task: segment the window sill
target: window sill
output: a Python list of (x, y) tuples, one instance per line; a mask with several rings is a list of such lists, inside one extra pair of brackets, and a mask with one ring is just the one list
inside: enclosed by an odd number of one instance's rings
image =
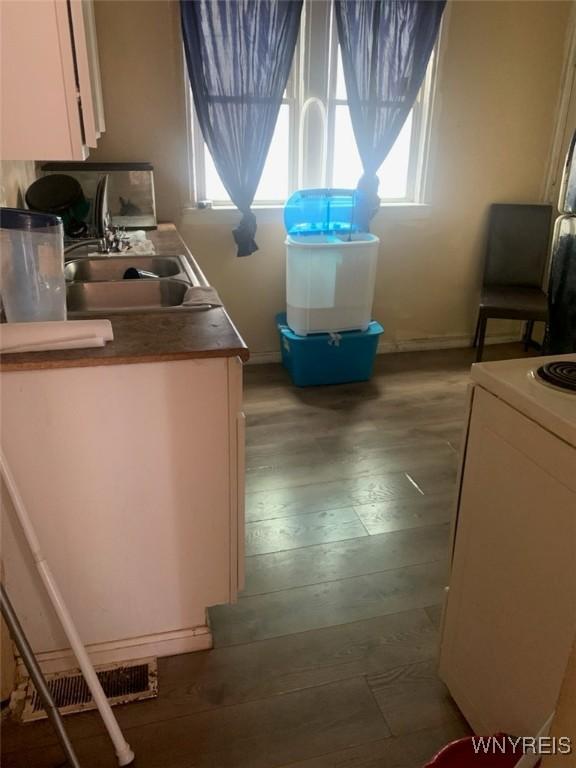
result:
[(432, 214), (432, 206), (428, 203), (418, 203), (402, 202), (400, 203), (382, 203), (375, 218), (390, 219), (397, 219), (409, 220), (426, 219)]
[[(415, 203), (402, 202), (398, 203), (382, 203), (375, 218), (408, 220), (427, 219), (431, 214), (432, 208), (430, 204), (424, 203)], [(182, 214), (186, 216), (190, 215), (194, 217), (198, 216), (211, 217), (229, 216), (231, 215), (238, 216), (240, 211), (234, 206), (221, 205), (199, 209), (193, 203), (183, 207)], [(253, 212), (258, 216), (274, 218), (281, 216), (284, 209), (284, 204), (273, 204), (259, 205), (252, 205)]]
[[(239, 211), (234, 205), (218, 204), (201, 208), (193, 203), (189, 203), (184, 206), (183, 211), (188, 212), (193, 211), (201, 213), (208, 212), (221, 212), (226, 213)], [(254, 204), (250, 207), (253, 211), (272, 210), (283, 210), (285, 204), (281, 203), (275, 204), (271, 203), (269, 204)]]

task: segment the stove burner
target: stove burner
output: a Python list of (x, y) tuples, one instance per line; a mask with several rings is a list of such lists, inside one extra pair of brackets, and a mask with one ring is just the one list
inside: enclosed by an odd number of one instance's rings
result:
[(572, 361), (553, 361), (543, 365), (537, 370), (537, 374), (543, 381), (565, 390), (571, 391), (576, 393), (576, 362)]

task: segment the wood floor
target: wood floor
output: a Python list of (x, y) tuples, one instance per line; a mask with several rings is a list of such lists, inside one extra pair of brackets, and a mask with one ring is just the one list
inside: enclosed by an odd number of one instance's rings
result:
[[(469, 731), (435, 672), (442, 595), (447, 578), (448, 539), (471, 350), (384, 355), (378, 358), (376, 375), (370, 383), (298, 390), (292, 387), (280, 366), (257, 366), (246, 369), (247, 459), (246, 590), (236, 606), (218, 606), (209, 611), (215, 639), (215, 650), (159, 660), (159, 699), (120, 707), (115, 710), (136, 755), (138, 768), (420, 768), (443, 744)], [(50, 768), (62, 764), (62, 755), (46, 722), (28, 726), (4, 725), (1, 758), (4, 768)], [(65, 719), (84, 768), (111, 768), (117, 763), (96, 714), (90, 712)], [(486, 357), (511, 357), (523, 354), (519, 346), (488, 347)]]

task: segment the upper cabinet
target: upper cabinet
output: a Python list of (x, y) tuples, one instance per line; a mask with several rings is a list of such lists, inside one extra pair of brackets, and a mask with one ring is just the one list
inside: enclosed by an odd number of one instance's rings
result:
[(89, 0), (0, 0), (0, 91), (1, 95), (0, 158), (10, 160), (84, 160), (104, 130), (104, 120), (93, 3)]

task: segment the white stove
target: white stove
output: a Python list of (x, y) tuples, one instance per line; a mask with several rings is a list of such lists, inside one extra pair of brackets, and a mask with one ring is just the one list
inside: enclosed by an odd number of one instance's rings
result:
[(554, 711), (576, 631), (576, 393), (571, 388), (576, 371), (576, 354), (477, 364), (472, 369), (473, 388), (469, 401), (466, 440), (462, 458), (457, 512), (453, 523), (454, 537), (452, 566), (444, 616), (439, 673), (476, 733), (502, 732), (533, 737), (539, 733)]
[(551, 382), (558, 381), (576, 387), (576, 354), (545, 357), (525, 358), (473, 365), (471, 374), (474, 382), (478, 384), (571, 445), (576, 447), (576, 391)]

